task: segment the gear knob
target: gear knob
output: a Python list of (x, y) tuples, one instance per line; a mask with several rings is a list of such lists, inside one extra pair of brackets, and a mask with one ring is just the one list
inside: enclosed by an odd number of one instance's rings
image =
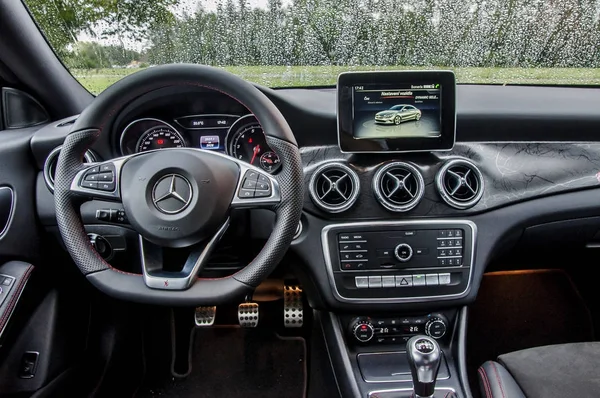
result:
[(432, 397), (434, 395), (436, 380), (441, 361), (441, 351), (439, 345), (433, 338), (422, 335), (418, 335), (411, 338), (407, 343), (407, 355), (412, 376), (415, 396), (418, 398)]

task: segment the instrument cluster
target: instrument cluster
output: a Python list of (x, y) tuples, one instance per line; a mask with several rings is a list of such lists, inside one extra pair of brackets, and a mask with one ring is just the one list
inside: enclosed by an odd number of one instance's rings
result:
[(212, 114), (199, 114), (195, 115), (187, 115), (175, 118), (170, 122), (156, 118), (143, 118), (137, 119), (128, 124), (123, 130), (120, 137), (120, 148), (121, 154), (126, 155), (154, 150), (188, 147), (220, 152), (261, 168), (269, 173), (276, 173), (281, 165), (279, 157), (267, 144), (264, 132), (260, 124), (254, 115)]

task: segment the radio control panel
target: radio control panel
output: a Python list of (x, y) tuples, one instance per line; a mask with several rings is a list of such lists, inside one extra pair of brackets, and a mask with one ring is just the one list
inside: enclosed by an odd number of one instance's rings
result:
[(457, 298), (467, 293), (475, 248), (476, 228), (475, 224), (469, 221), (447, 221), (349, 223), (326, 226), (322, 234), (323, 246), (331, 284), (339, 301), (378, 301), (387, 302), (420, 301), (437, 298)]

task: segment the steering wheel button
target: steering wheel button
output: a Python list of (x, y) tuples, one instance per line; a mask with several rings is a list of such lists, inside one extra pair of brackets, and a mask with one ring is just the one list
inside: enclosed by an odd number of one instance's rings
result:
[(259, 190), (257, 189), (254, 193), (254, 197), (268, 197), (271, 195), (271, 191), (269, 190)]
[(250, 170), (245, 173), (245, 179), (250, 180), (257, 180), (259, 176), (259, 173)]
[(98, 181), (109, 182), (113, 181), (114, 176), (112, 172), (105, 172), (97, 174)]
[(245, 178), (243, 184), (243, 188), (251, 189), (255, 189), (257, 185), (257, 184), (256, 180)]
[(238, 196), (239, 198), (244, 199), (249, 198), (253, 198), (255, 195), (255, 191), (251, 189), (245, 189), (241, 188), (239, 193)]
[(258, 182), (264, 182), (268, 183), (269, 181), (268, 177), (264, 176), (266, 175), (259, 174), (258, 178)]
[(85, 181), (98, 181), (99, 175), (97, 174), (86, 174), (84, 178)]
[(81, 184), (82, 187), (90, 189), (98, 189), (98, 182), (92, 181), (82, 181)]
[(266, 191), (266, 190), (270, 190), (270, 184), (267, 182), (257, 182), (256, 187), (257, 190)]
[(115, 183), (113, 182), (99, 182), (98, 185), (98, 189), (104, 191), (114, 191), (115, 189)]
[(110, 172), (114, 173), (115, 172), (115, 168), (113, 164), (111, 163), (105, 163), (100, 166), (100, 172)]
[(99, 173), (99, 171), (100, 171), (98, 166), (97, 166), (90, 168), (86, 173), (86, 175), (91, 174)]

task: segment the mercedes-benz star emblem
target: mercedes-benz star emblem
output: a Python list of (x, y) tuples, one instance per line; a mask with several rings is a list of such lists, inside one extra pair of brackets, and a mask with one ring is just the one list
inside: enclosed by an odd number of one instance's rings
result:
[(164, 176), (156, 182), (153, 188), (152, 195), (152, 199), (155, 207), (160, 211), (167, 214), (175, 214), (181, 212), (190, 204), (192, 197), (192, 189), (188, 180), (183, 176), (176, 174), (170, 174)]

